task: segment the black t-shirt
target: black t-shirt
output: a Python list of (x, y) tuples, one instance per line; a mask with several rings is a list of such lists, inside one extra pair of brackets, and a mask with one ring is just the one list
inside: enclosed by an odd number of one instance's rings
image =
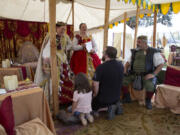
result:
[(108, 104), (116, 102), (120, 99), (120, 93), (122, 85), (123, 75), (123, 71), (124, 69), (121, 61), (114, 60), (110, 60), (98, 66), (94, 75), (93, 80), (99, 82), (99, 92), (97, 96), (99, 101), (102, 103)]

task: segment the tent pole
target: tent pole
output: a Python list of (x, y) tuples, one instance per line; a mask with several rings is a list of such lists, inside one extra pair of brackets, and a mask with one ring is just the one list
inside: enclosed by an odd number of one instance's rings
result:
[(72, 20), (73, 30), (73, 34), (74, 32), (74, 0), (72, 0)]
[(153, 46), (155, 49), (156, 45), (156, 33), (157, 19), (157, 11), (155, 9), (154, 14), (154, 21), (153, 34)]
[(51, 56), (51, 72), (52, 84), (53, 100), (53, 116), (57, 116), (55, 115), (57, 114), (59, 109), (58, 108), (58, 84), (57, 67), (56, 50), (56, 0), (49, 0), (49, 16), (50, 36)]
[(106, 0), (105, 3), (106, 1), (105, 6), (105, 17), (104, 24), (105, 22), (104, 27), (104, 44), (103, 49), (104, 51), (106, 47), (108, 42), (108, 30), (109, 20), (109, 16), (110, 4), (110, 0)]
[(125, 57), (125, 48), (126, 34), (126, 24), (127, 12), (125, 12), (124, 15), (124, 25), (123, 38), (123, 60)]
[(135, 29), (134, 42), (134, 46), (132, 47), (136, 48), (137, 34), (138, 29), (139, 19), (140, 8), (137, 4), (136, 17), (136, 24)]

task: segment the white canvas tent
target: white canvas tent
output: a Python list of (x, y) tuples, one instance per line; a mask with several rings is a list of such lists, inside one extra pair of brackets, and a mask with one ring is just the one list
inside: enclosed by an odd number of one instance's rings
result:
[[(49, 0), (0, 0), (0, 17), (15, 19), (22, 20), (32, 21), (45, 22), (49, 22), (49, 10), (48, 3), (49, 5)], [(92, 28), (104, 25), (105, 2), (105, 0), (74, 0), (74, 7), (75, 17), (74, 15), (75, 23), (75, 31), (79, 30), (78, 25), (82, 22), (88, 23), (87, 24), (88, 28)], [(122, 1), (118, 2), (117, 0), (111, 0), (110, 6), (110, 10), (109, 21), (111, 22), (116, 20), (123, 19), (123, 13), (125, 12), (129, 12), (127, 16), (127, 17), (131, 16), (135, 16), (136, 12), (135, 12), (137, 7), (131, 3), (129, 4)], [(63, 21), (69, 23), (67, 24), (72, 24), (72, 2), (66, 2), (69, 0), (57, 0), (56, 9), (56, 21)], [(146, 12), (148, 12), (147, 9)]]

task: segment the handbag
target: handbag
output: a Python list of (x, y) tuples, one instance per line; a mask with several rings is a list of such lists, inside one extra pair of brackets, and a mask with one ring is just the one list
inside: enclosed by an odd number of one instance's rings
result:
[(137, 75), (136, 74), (135, 79), (133, 83), (133, 86), (134, 90), (138, 90), (139, 91), (143, 90), (143, 83), (142, 76), (141, 75)]

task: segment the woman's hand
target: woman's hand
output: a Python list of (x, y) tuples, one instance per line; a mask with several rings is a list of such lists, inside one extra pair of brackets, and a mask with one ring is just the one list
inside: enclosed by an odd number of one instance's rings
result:
[(83, 47), (84, 50), (86, 47), (86, 45), (84, 43), (80, 45)]
[(95, 53), (95, 50), (93, 49), (91, 49), (90, 53)]

